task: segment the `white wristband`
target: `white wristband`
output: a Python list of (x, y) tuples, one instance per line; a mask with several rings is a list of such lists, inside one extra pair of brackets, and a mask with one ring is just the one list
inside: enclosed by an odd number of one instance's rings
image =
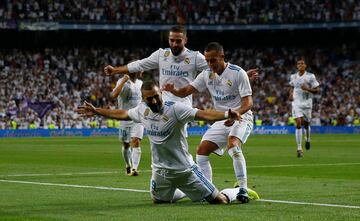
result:
[(224, 112), (224, 118), (226, 118), (226, 120), (229, 116), (229, 111), (225, 111), (227, 112)]

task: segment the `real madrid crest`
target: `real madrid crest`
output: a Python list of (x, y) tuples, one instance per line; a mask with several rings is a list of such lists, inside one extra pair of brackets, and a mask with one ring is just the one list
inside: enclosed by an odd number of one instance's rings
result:
[(150, 112), (150, 109), (148, 108), (146, 108), (144, 112), (144, 116), (148, 116)]
[(232, 81), (231, 80), (227, 80), (227, 84), (230, 88), (232, 85)]
[(170, 51), (165, 51), (164, 56), (167, 57), (170, 55)]
[(189, 64), (190, 64), (190, 59), (189, 58), (185, 58), (184, 61), (184, 63)]

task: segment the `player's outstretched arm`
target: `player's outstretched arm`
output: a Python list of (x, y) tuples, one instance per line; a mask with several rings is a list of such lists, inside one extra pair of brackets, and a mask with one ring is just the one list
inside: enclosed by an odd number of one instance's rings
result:
[(117, 66), (119, 67), (114, 67), (110, 65), (107, 65), (104, 69), (104, 73), (109, 76), (111, 76), (115, 74), (125, 74), (129, 73), (129, 71), (127, 65)]
[(86, 117), (91, 117), (96, 115), (103, 116), (109, 118), (121, 120), (130, 120), (129, 116), (128, 115), (127, 110), (122, 110), (118, 109), (114, 110), (101, 108), (97, 108), (95, 107), (91, 104), (85, 101), (83, 106), (78, 107), (76, 110), (77, 113), (81, 114), (81, 116)]
[(112, 91), (110, 95), (111, 95), (112, 98), (115, 98), (119, 95), (123, 88), (125, 84), (129, 79), (129, 75), (125, 74), (122, 79), (119, 85), (117, 85), (113, 91)]
[(162, 89), (163, 91), (167, 91), (170, 92), (176, 96), (183, 98), (183, 97), (187, 97), (187, 96), (192, 94), (196, 92), (198, 92), (192, 85), (188, 85), (179, 89), (175, 88), (174, 84), (170, 83), (168, 83), (164, 85)]
[(198, 120), (203, 120), (214, 121), (228, 119), (236, 120), (240, 120), (241, 118), (240, 114), (237, 112), (229, 109), (229, 110), (225, 112), (221, 112), (213, 110), (199, 110), (196, 112), (195, 119)]

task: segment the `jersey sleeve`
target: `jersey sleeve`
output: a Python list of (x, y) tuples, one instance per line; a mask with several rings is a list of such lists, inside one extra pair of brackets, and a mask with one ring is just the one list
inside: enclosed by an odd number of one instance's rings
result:
[(315, 88), (319, 86), (320, 85), (318, 81), (317, 81), (315, 76), (313, 73), (310, 78), (310, 84), (311, 88)]
[(127, 65), (130, 74), (131, 73), (137, 72), (150, 70), (154, 69), (157, 69), (159, 65), (159, 57), (160, 49), (151, 54), (149, 57), (139, 60), (131, 62)]
[(131, 120), (137, 123), (141, 123), (140, 112), (140, 107), (138, 104), (138, 106), (129, 110), (128, 111), (128, 115)]
[(204, 55), (199, 52), (198, 52), (196, 56), (196, 70), (198, 71), (202, 71), (208, 68), (207, 62), (206, 61)]
[(175, 114), (177, 118), (180, 122), (184, 124), (190, 121), (193, 121), (195, 117), (196, 113), (198, 110), (197, 108), (193, 108), (186, 105), (183, 105), (179, 103), (178, 103), (174, 105), (174, 108)]
[(205, 91), (207, 87), (206, 86), (205, 78), (204, 77), (206, 73), (204, 72), (206, 71), (202, 71), (191, 84), (197, 91), (201, 92)]
[(247, 96), (252, 95), (252, 91), (249, 79), (247, 74), (242, 68), (239, 72), (239, 85), (238, 89), (241, 97), (243, 97)]
[(294, 78), (292, 74), (290, 77), (289, 84), (290, 86), (294, 87)]

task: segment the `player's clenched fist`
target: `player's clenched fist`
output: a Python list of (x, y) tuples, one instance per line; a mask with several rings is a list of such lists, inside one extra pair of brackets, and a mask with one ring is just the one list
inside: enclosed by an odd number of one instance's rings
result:
[(110, 65), (107, 65), (104, 69), (104, 73), (107, 75), (112, 75), (114, 72), (114, 67)]

